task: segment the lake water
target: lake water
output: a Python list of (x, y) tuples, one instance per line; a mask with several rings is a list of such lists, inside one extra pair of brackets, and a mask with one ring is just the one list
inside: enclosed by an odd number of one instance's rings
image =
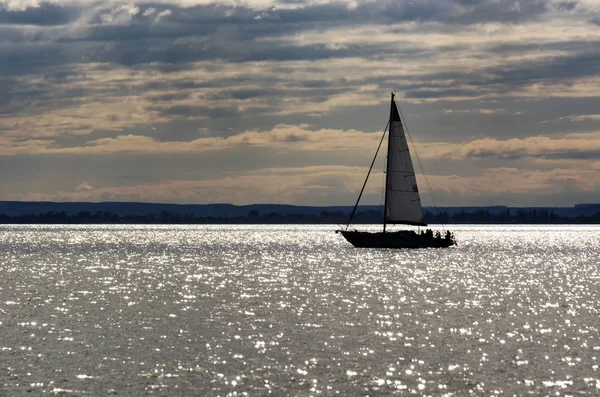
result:
[(458, 239), (458, 246), (448, 249), (404, 250), (355, 249), (333, 232), (334, 226), (257, 225), (237, 226), (0, 226), (0, 395), (56, 394), (61, 395), (272, 395), (276, 396), (493, 395), (600, 395), (600, 226), (451, 226)]

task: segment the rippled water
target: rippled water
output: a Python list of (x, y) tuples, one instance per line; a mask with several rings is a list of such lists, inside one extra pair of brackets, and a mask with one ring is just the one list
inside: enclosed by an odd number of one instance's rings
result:
[(0, 228), (0, 394), (128, 395), (394, 395), (591, 394), (600, 394), (600, 292), (600, 226), (452, 226), (459, 241), (458, 248), (421, 250), (380, 250), (354, 249), (329, 226), (284, 226), (8, 226)]

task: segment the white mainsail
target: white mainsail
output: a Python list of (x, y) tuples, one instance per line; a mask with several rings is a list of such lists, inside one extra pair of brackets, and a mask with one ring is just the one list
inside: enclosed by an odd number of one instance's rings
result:
[(388, 145), (387, 173), (386, 177), (385, 222), (392, 224), (426, 225), (423, 218), (422, 208), (415, 175), (403, 126), (394, 100), (392, 95)]

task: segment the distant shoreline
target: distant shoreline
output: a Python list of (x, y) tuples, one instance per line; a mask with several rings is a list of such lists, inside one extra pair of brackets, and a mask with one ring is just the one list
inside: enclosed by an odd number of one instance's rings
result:
[[(71, 214), (65, 211), (52, 211), (36, 214), (27, 214), (10, 216), (6, 214), (0, 214), (0, 224), (330, 224), (347, 224), (351, 212), (337, 211), (321, 211), (317, 214), (295, 213), (282, 214), (275, 212), (261, 213), (257, 210), (251, 210), (244, 216), (200, 216), (190, 213), (171, 212), (163, 210), (157, 213), (148, 213), (144, 215), (121, 215), (108, 211), (83, 211)], [(425, 222), (429, 224), (600, 224), (600, 211), (591, 215), (563, 216), (556, 214), (553, 210), (543, 209), (522, 209), (493, 212), (486, 210), (481, 209), (470, 212), (462, 210), (451, 214), (446, 211), (434, 213), (425, 210), (424, 217)], [(352, 224), (375, 224), (382, 223), (383, 215), (382, 211), (376, 210), (359, 211), (353, 217)]]
[[(347, 224), (353, 206), (301, 206), (278, 204), (256, 204), (239, 206), (230, 204), (175, 204), (120, 202), (40, 202), (0, 201), (0, 224)], [(424, 207), (424, 222), (434, 224), (600, 224), (600, 204), (578, 204), (571, 207), (509, 207), (500, 205), (477, 207)], [(351, 223), (362, 224), (376, 224), (383, 222), (383, 206), (359, 206)]]

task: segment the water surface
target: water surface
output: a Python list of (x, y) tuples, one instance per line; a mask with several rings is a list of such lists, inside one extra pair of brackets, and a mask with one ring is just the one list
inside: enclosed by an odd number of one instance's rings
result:
[(599, 284), (600, 226), (452, 226), (460, 245), (450, 249), (400, 250), (353, 249), (331, 226), (130, 226), (23, 226), (0, 227), (0, 395), (56, 394), (61, 395), (295, 395), (501, 395), (600, 394)]

